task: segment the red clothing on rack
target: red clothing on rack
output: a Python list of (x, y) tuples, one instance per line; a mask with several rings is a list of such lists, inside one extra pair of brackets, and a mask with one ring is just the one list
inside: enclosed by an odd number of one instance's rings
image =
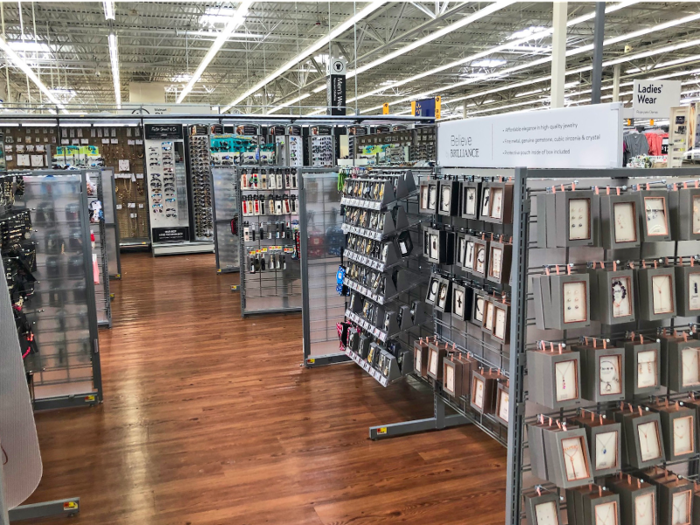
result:
[(654, 156), (658, 156), (662, 154), (662, 138), (660, 134), (654, 133), (645, 133), (646, 138), (649, 146), (649, 155)]

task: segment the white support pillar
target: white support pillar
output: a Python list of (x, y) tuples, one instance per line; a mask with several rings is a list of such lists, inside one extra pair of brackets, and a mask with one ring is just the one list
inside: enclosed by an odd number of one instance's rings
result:
[(613, 102), (619, 102), (620, 86), (621, 64), (615, 64), (613, 72)]
[(567, 23), (568, 3), (555, 1), (553, 4), (553, 20), (552, 24), (553, 30), (552, 46), (551, 87), (551, 108), (560, 108), (564, 106), (565, 92), (566, 46), (567, 34)]

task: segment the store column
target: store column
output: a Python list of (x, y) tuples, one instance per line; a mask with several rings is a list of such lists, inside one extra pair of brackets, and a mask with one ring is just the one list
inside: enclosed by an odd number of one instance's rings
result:
[(553, 34), (551, 80), (551, 108), (560, 108), (564, 106), (565, 92), (566, 49), (567, 31), (567, 22), (568, 2), (553, 2)]

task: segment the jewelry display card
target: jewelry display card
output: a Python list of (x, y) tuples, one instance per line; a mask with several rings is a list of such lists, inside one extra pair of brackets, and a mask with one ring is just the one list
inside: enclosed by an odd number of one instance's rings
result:
[(567, 408), (578, 406), (581, 402), (580, 384), (581, 378), (581, 357), (579, 352), (562, 349), (561, 353), (541, 350), (527, 352), (528, 380), (528, 390), (531, 401), (552, 409)]
[(669, 192), (669, 204), (672, 228), (677, 240), (700, 240), (700, 188), (681, 188), (677, 190)]
[(638, 270), (639, 280), (639, 289), (640, 319), (646, 321), (652, 321), (665, 319), (669, 319), (676, 316), (676, 296), (675, 273), (674, 268), (662, 268), (643, 268)]
[(676, 461), (686, 459), (695, 455), (697, 448), (697, 442), (696, 431), (697, 427), (696, 416), (696, 411), (676, 404), (670, 404), (672, 405), (659, 407), (658, 409), (661, 419), (661, 423), (663, 438), (666, 448), (666, 452), (667, 462)]
[(461, 183), (461, 209), (460, 214), (462, 218), (473, 220), (478, 220), (480, 209), (481, 186), (481, 182), (470, 182), (466, 181)]
[(547, 217), (547, 221), (552, 220), (556, 231), (556, 247), (582, 246), (596, 246), (598, 241), (599, 217), (599, 196), (592, 191), (565, 191), (556, 193), (556, 217)]
[(600, 195), (600, 206), (602, 237), (602, 244), (604, 248), (613, 250), (636, 247), (641, 244), (641, 235), (639, 231), (640, 221), (640, 213), (642, 209), (641, 195), (637, 192), (620, 195)]
[(438, 297), (440, 276), (435, 274), (432, 274), (429, 280), (428, 286), (428, 290), (426, 296), (425, 302), (428, 304), (434, 305), (437, 298)]
[(439, 278), (438, 283), (438, 290), (437, 297), (434, 304), (434, 308), (438, 311), (445, 313), (450, 313), (452, 304), (452, 283), (449, 279), (443, 278)]
[(559, 487), (566, 489), (587, 485), (593, 481), (589, 448), (585, 429), (577, 428), (552, 432), (544, 432), (544, 449), (548, 463), (549, 480)]
[(550, 275), (550, 282), (552, 314), (560, 316), (555, 325), (550, 328), (569, 329), (580, 328), (589, 326), (591, 321), (589, 314), (590, 310), (590, 279), (588, 274), (572, 274), (570, 275)]
[(559, 497), (556, 492), (547, 492), (541, 495), (534, 493), (530, 495), (524, 495), (526, 520), (528, 525), (560, 525), (560, 518)]
[(484, 317), (482, 326), (482, 330), (490, 334), (493, 334), (493, 332), (495, 321), (495, 308), (492, 296), (488, 296), (484, 306)]
[(487, 280), (499, 284), (508, 284), (510, 281), (510, 276), (512, 261), (512, 245), (494, 241), (492, 241), (489, 246), (488, 267)]
[(458, 354), (458, 359), (462, 364), (462, 396), (465, 397), (470, 398), (471, 392), (471, 380), (473, 371), (479, 368), (479, 361), (469, 354), (466, 355), (462, 354)]
[(685, 525), (691, 525), (693, 492), (694, 487), (692, 483), (685, 479), (681, 479), (674, 475), (670, 477), (665, 474), (658, 476), (656, 471), (652, 470), (647, 477), (647, 472), (644, 472), (645, 478), (657, 487), (658, 495), (658, 512), (660, 524)]
[(672, 240), (667, 201), (669, 193), (665, 190), (646, 190), (638, 192), (641, 194), (643, 209), (642, 218), (642, 242), (648, 242), (668, 241)]
[(493, 413), (496, 408), (496, 393), (498, 381), (501, 376), (499, 374), (489, 372), (483, 370), (473, 370), (471, 382), (470, 404), (474, 409), (480, 413)]
[(661, 378), (668, 378), (666, 386), (675, 392), (688, 392), (700, 390), (700, 340), (661, 335), (660, 339), (661, 343)]
[(621, 423), (608, 419), (597, 416), (592, 419), (587, 419), (584, 415), (578, 418), (574, 418), (575, 422), (583, 424), (586, 430), (590, 447), (592, 467), (593, 466), (593, 477), (606, 476), (616, 474), (621, 471), (622, 465), (622, 428)]
[(666, 461), (659, 414), (652, 412), (643, 412), (642, 415), (637, 414), (623, 419), (623, 428), (627, 449), (627, 460), (633, 468), (641, 469), (661, 464)]
[(427, 376), (437, 381), (442, 381), (443, 378), (442, 373), (443, 373), (442, 362), (447, 353), (447, 347), (446, 343), (442, 348), (437, 342), (433, 343), (429, 343), (428, 362)]
[(486, 278), (486, 274), (488, 267), (488, 262), (489, 242), (481, 239), (475, 239), (474, 244), (474, 266), (472, 272), (475, 276), (484, 279)]
[(620, 495), (621, 525), (659, 525), (656, 520), (657, 510), (657, 490), (655, 486), (636, 478), (629, 476), (621, 476), (623, 477), (607, 478), (606, 485), (612, 491)]
[(462, 362), (446, 357), (443, 360), (443, 391), (453, 398), (458, 399), (462, 394)]
[(580, 351), (582, 366), (582, 397), (593, 402), (619, 401), (625, 399), (625, 352), (624, 348), (607, 348), (582, 345), (573, 345), (571, 349)]
[(427, 377), (429, 354), (429, 345), (421, 339), (421, 340), (414, 342), (414, 373), (424, 378)]
[(473, 243), (471, 249), (471, 267), (466, 267), (467, 253), (467, 247), (468, 241), (472, 237), (463, 233), (459, 233), (456, 235), (455, 256), (455, 264), (461, 268), (467, 270), (473, 268)]
[(510, 324), (510, 305), (506, 303), (502, 303), (494, 300), (492, 301), (494, 312), (494, 317), (493, 330), (491, 333), (492, 337), (497, 340), (502, 344), (509, 344)]
[(455, 233), (429, 228), (425, 228), (423, 236), (424, 244), (424, 248), (423, 253), (430, 262), (437, 264), (443, 264), (450, 265), (454, 264), (454, 255)]
[(482, 293), (476, 292), (473, 295), (473, 300), (472, 315), (470, 319), (472, 323), (473, 323), (481, 328), (483, 324), (484, 320), (484, 316), (486, 304), (488, 300), (488, 296)]
[(439, 192), (438, 215), (445, 216), (457, 216), (459, 212), (460, 183), (455, 180), (441, 180), (439, 183)]
[(471, 311), (473, 304), (473, 289), (453, 282), (452, 287), (452, 307), (451, 311), (454, 316), (465, 321), (471, 319), (472, 312)]
[(499, 224), (511, 224), (513, 215), (513, 184), (502, 182), (483, 182), (481, 198), (479, 219), (483, 221)]
[(421, 183), (420, 188), (419, 213), (432, 214), (437, 213), (438, 199), (438, 181), (433, 180)]
[(678, 316), (685, 317), (694, 317), (700, 315), (700, 266), (677, 266), (675, 269), (677, 306), (678, 312)]
[(582, 498), (583, 512), (583, 519), (582, 523), (586, 525), (620, 525), (620, 498), (619, 494), (611, 493), (606, 487), (599, 492), (595, 490), (588, 495)]
[(508, 383), (500, 382), (498, 385), (497, 390), (496, 409), (495, 414), (496, 418), (503, 424), (507, 426), (509, 423), (509, 387)]
[(646, 340), (649, 342), (640, 342), (628, 341), (624, 343), (625, 353), (625, 363), (626, 373), (625, 384), (626, 396), (630, 398), (639, 395), (651, 395), (659, 393), (661, 389), (660, 376), (660, 342), (657, 340)]
[(615, 271), (600, 270), (594, 271), (595, 283), (592, 287), (593, 295), (590, 302), (594, 305), (591, 312), (594, 319), (606, 325), (613, 325), (632, 322), (636, 321), (635, 302), (635, 282), (633, 270), (619, 270)]

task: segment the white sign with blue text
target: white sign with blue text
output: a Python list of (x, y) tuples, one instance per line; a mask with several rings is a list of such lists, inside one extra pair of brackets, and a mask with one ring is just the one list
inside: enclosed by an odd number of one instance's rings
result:
[(655, 80), (634, 80), (633, 89), (633, 112), (634, 118), (648, 118), (652, 119), (667, 118), (670, 116), (671, 108), (676, 107), (680, 105), (681, 90), (681, 81)]
[(554, 109), (532, 112), (526, 111), (457, 121), (441, 122), (438, 129), (438, 165), (445, 167), (500, 168), (524, 167), (533, 168), (609, 168), (622, 167), (622, 134), (623, 124), (621, 102), (589, 106)]

